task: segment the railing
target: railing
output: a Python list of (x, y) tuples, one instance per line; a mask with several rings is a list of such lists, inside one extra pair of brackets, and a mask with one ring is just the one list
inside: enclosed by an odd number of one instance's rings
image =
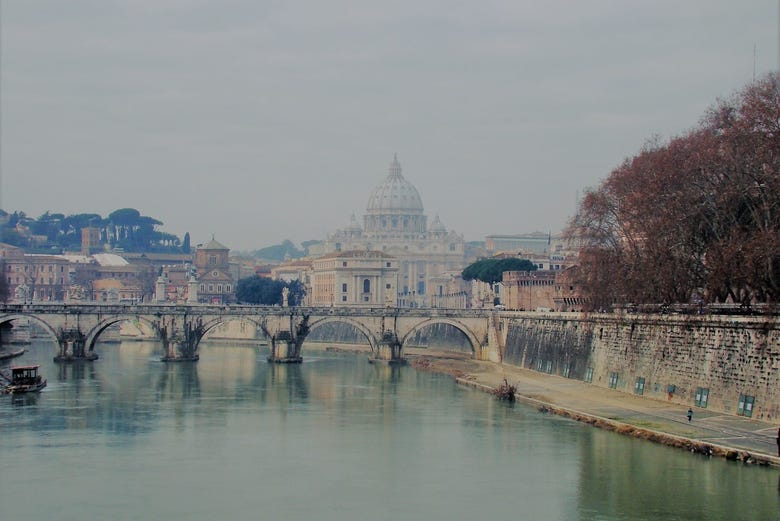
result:
[(71, 314), (78, 313), (150, 315), (157, 314), (189, 314), (208, 315), (212, 314), (245, 315), (265, 315), (280, 316), (295, 315), (363, 317), (367, 316), (386, 317), (467, 317), (478, 318), (497, 313), (506, 313), (506, 310), (484, 309), (407, 308), (393, 308), (362, 306), (336, 307), (317, 307), (299, 306), (289, 307), (254, 305), (220, 304), (133, 303), (122, 304), (116, 303), (93, 302), (85, 303), (38, 302), (22, 304), (16, 303), (0, 304), (0, 312), (9, 313), (60, 313)]
[(672, 314), (695, 315), (731, 315), (758, 316), (762, 315), (773, 316), (780, 315), (780, 304), (759, 303), (755, 304), (720, 303), (700, 304), (628, 304), (614, 308), (614, 312), (636, 314)]

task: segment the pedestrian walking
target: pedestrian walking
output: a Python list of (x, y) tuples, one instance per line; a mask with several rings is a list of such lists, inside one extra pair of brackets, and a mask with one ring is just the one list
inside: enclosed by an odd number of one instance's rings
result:
[[(687, 412), (687, 418), (688, 422), (691, 422), (693, 416), (693, 412), (691, 408), (689, 408)], [(780, 430), (779, 433), (780, 435)]]

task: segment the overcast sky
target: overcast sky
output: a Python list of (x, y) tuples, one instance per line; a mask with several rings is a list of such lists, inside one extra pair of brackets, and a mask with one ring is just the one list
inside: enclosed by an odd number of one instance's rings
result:
[(778, 66), (778, 0), (574, 1), (486, 0), (474, 1), (404, 0), (392, 1), (2, 0), (0, 207), (8, 211), (108, 214), (117, 208), (132, 207), (165, 223), (164, 230), (181, 236), (189, 230), (194, 244), (215, 237), (232, 249), (253, 249), (282, 241), (319, 239), (348, 224), (352, 212), (361, 220), (372, 189), (383, 180), (395, 152), (406, 178), (418, 188), (430, 223), (435, 215), (468, 240), (482, 240), (487, 234), (559, 231), (574, 212), (578, 194), (598, 182), (653, 135), (669, 138), (695, 126), (711, 104)]

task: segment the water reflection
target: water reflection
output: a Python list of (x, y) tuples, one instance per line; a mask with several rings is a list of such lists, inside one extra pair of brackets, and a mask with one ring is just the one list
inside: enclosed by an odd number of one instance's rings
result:
[[(658, 446), (630, 438), (616, 437), (611, 433), (595, 430), (587, 436), (580, 436), (578, 442), (581, 460), (578, 496), (584, 519), (599, 519), (603, 516), (620, 519), (630, 517), (632, 512), (643, 512), (653, 519), (700, 519), (704, 520), (767, 519), (766, 512), (777, 512), (780, 505), (776, 497), (771, 497), (766, 493), (776, 479), (776, 470), (725, 462), (723, 460)], [(730, 485), (723, 483), (732, 478)]]
[(265, 391), (262, 401), (265, 403), (277, 403), (285, 406), (291, 403), (306, 403), (309, 398), (308, 386), (303, 374), (301, 364), (282, 364), (268, 363), (263, 374), (268, 382), (262, 387)]
[(70, 363), (63, 363), (55, 365), (56, 371), (56, 381), (61, 382), (69, 381), (86, 380), (94, 381), (97, 375), (95, 368), (95, 364), (91, 362), (79, 361), (75, 361)]
[(198, 364), (188, 363), (167, 362), (169, 363), (163, 363), (163, 368), (159, 373), (156, 383), (154, 387), (156, 391), (155, 398), (156, 402), (197, 399), (200, 395), (200, 384), (198, 370)]
[(363, 355), (308, 351), (303, 365), (270, 365), (256, 348), (218, 343), (203, 345), (199, 363), (162, 363), (156, 343), (101, 344), (101, 359), (91, 363), (56, 365), (49, 350), (32, 350), (21, 363), (40, 363), (50, 385), (39, 395), (0, 398), (0, 452), (4, 456), (0, 484), (0, 503), (7, 518), (207, 519), (263, 516), (282, 519), (434, 519), (521, 518), (540, 520), (719, 520), (774, 519), (780, 507), (780, 477), (777, 471), (705, 458), (620, 436), (516, 404), (502, 403), (483, 393), (458, 386), (448, 376), (419, 372), (412, 368), (369, 364)]
[(37, 404), (40, 396), (38, 393), (30, 393), (26, 394), (15, 394), (10, 396), (11, 403), (16, 407), (20, 407), (33, 406)]

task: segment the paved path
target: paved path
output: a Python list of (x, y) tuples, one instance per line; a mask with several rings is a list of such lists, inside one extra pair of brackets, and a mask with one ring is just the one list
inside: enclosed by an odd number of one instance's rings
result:
[[(502, 384), (504, 379), (517, 388), (517, 394), (524, 401), (541, 406), (545, 405), (581, 416), (593, 417), (630, 425), (644, 430), (749, 453), (780, 468), (776, 439), (779, 425), (694, 407), (694, 418), (689, 423), (686, 416), (688, 406), (634, 395), (615, 390), (598, 387), (581, 381), (541, 373), (516, 367), (476, 361), (450, 354), (428, 352), (435, 356), (432, 369), (460, 375), (459, 381), (494, 388)], [(420, 357), (425, 355), (418, 351)]]

